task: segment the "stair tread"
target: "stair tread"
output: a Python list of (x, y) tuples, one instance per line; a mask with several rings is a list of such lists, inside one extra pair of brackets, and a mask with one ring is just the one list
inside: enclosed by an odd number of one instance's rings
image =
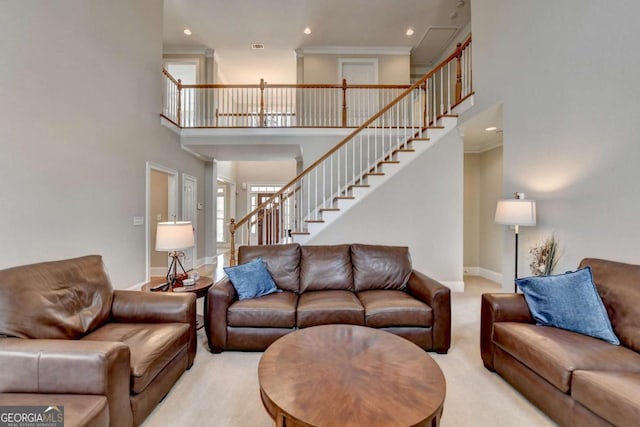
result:
[(309, 223), (323, 223), (326, 221), (322, 220), (304, 220), (304, 222)]
[(434, 125), (436, 126), (430, 126), (426, 129), (443, 129), (446, 127), (442, 126)]
[(370, 173), (365, 173), (364, 176), (370, 175), (373, 176), (383, 176), (386, 174), (382, 172), (368, 172)]
[(355, 199), (355, 197), (351, 196), (338, 196), (334, 198), (336, 199), (334, 200), (348, 200)]
[(395, 152), (393, 153), (402, 152), (414, 152), (417, 150), (413, 149), (398, 149), (393, 151)]
[(340, 211), (340, 209), (338, 208), (322, 208), (318, 211), (322, 212), (327, 211)]
[(352, 184), (354, 185), (349, 185), (348, 188), (356, 188), (354, 187), (361, 188), (367, 188), (371, 186), (367, 184)]
[(294, 235), (308, 235), (311, 233), (307, 232), (292, 232), (289, 234)]
[(383, 160), (379, 163), (397, 164), (398, 164), (401, 162), (397, 160)]
[(414, 141), (428, 141), (431, 139), (427, 137), (417, 137), (415, 138), (411, 138), (407, 141), (409, 142)]

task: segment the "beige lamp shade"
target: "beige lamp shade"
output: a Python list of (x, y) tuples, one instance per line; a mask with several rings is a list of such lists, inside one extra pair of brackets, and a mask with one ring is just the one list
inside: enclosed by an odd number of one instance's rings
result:
[(534, 200), (520, 199), (504, 199), (498, 201), (495, 216), (495, 222), (499, 224), (508, 225), (531, 226), (536, 226), (536, 205)]
[(158, 251), (175, 251), (190, 248), (194, 246), (194, 236), (192, 222), (188, 221), (179, 221), (175, 222), (161, 222), (157, 224), (156, 245), (155, 249)]

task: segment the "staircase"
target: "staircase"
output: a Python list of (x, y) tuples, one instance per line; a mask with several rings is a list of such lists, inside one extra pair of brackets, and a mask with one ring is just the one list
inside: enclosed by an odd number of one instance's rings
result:
[(433, 70), (424, 76), (360, 126), (275, 194), (238, 222), (232, 219), (230, 225), (231, 265), (235, 265), (235, 248), (240, 245), (271, 244), (296, 242), (303, 243), (311, 242), (323, 229), (365, 198), (407, 165), (427, 151), (437, 141), (456, 127), (458, 113), (468, 107), (472, 99), (470, 56), (471, 38), (459, 45), (455, 52)]

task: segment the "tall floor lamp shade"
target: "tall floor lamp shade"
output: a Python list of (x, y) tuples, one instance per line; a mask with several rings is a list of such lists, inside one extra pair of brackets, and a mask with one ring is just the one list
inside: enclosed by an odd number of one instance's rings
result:
[[(515, 199), (502, 199), (497, 202), (495, 217), (495, 222), (504, 225), (514, 226), (515, 244), (515, 258), (514, 279), (518, 278), (518, 238), (520, 226), (536, 226), (536, 205), (534, 200), (530, 200), (524, 199), (524, 194), (520, 193), (515, 193)], [(517, 286), (514, 282), (514, 292), (517, 292)]]
[(167, 274), (167, 282), (172, 290), (177, 276), (177, 266), (179, 265), (184, 273), (186, 273), (184, 268), (179, 258), (184, 255), (183, 249), (191, 248), (195, 245), (194, 241), (193, 224), (189, 221), (175, 221), (173, 222), (160, 222), (157, 224), (156, 243), (156, 251), (167, 251), (172, 259)]

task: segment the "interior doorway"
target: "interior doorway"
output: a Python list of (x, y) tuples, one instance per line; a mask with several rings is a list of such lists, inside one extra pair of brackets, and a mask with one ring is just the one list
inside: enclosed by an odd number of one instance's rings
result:
[(155, 251), (156, 233), (158, 222), (163, 222), (170, 221), (177, 218), (177, 212), (178, 188), (177, 184), (178, 178), (178, 172), (174, 170), (152, 162), (147, 162), (146, 167), (146, 215), (145, 219), (146, 227), (146, 281), (148, 282), (151, 276), (161, 276), (166, 275), (169, 262), (168, 253)]

